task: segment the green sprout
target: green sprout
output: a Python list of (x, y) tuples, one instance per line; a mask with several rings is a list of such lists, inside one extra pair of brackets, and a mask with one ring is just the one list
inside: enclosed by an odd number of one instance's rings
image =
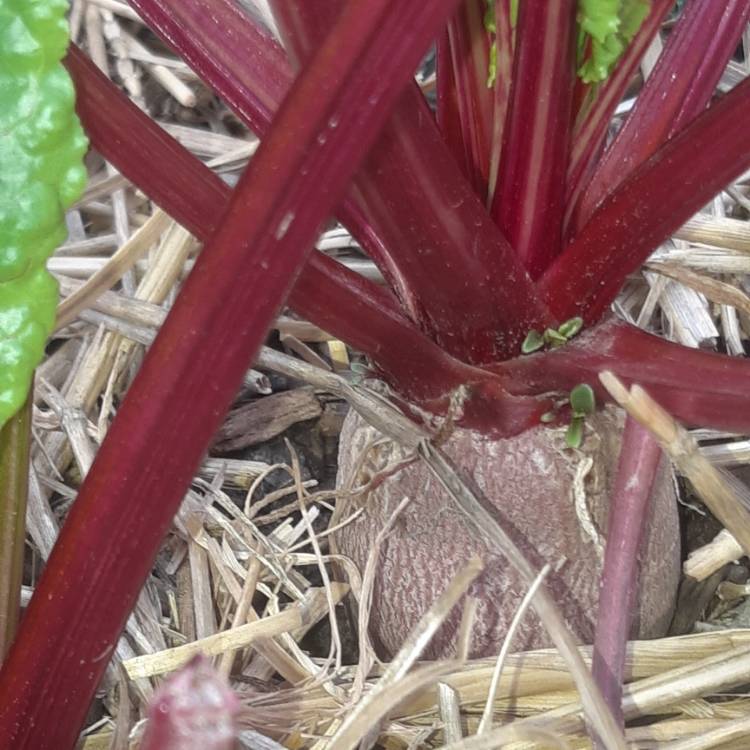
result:
[(558, 332), (568, 340), (574, 337), (579, 333), (583, 326), (583, 319), (580, 317), (575, 317), (566, 321), (559, 326)]
[(545, 330), (543, 335), (544, 341), (553, 348), (567, 343), (567, 337), (562, 334), (559, 330), (549, 328)]
[(583, 319), (579, 317), (574, 317), (564, 322), (556, 329), (548, 328), (542, 333), (534, 329), (530, 330), (523, 342), (521, 348), (522, 354), (529, 354), (539, 350), (546, 346), (555, 348), (566, 343), (580, 332), (583, 326)]
[(523, 354), (529, 354), (540, 349), (544, 346), (545, 342), (542, 334), (532, 328), (529, 332), (523, 342), (521, 348)]
[(576, 449), (580, 447), (583, 439), (583, 430), (585, 417), (594, 412), (596, 404), (594, 390), (587, 384), (583, 383), (576, 386), (570, 392), (569, 400), (572, 411), (572, 417), (571, 422), (566, 433), (566, 443), (568, 447)]

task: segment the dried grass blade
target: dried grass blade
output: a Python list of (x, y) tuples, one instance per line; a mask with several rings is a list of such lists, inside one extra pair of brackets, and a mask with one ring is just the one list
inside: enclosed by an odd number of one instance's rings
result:
[[(731, 689), (745, 683), (750, 672), (750, 646), (741, 646), (703, 659), (693, 660), (681, 667), (632, 683), (625, 688), (623, 702), (623, 713), (626, 720), (656, 712), (699, 697)], [(560, 734), (574, 734), (584, 730), (581, 702), (576, 702), (516, 722), (509, 726), (541, 725)], [(487, 736), (496, 738), (498, 730), (494, 730)]]
[(746, 738), (750, 736), (750, 716), (725, 723), (723, 725), (712, 730), (705, 731), (698, 736), (666, 743), (661, 746), (661, 750), (705, 750), (716, 747), (740, 738)]
[[(198, 652), (208, 655), (218, 655), (230, 650), (242, 649), (260, 638), (269, 638), (302, 627), (319, 610), (327, 611), (326, 596), (322, 589), (313, 589), (304, 603), (292, 605), (278, 614), (226, 631), (215, 634), (175, 648), (126, 660), (123, 664), (130, 678), (149, 677), (176, 669), (190, 661)], [(333, 584), (335, 598), (340, 600), (348, 591), (346, 584)]]
[(554, 732), (542, 727), (536, 727), (530, 724), (519, 726), (515, 724), (511, 724), (483, 735), (476, 735), (458, 742), (443, 746), (439, 750), (494, 750), (499, 747), (504, 747), (506, 743), (516, 742), (533, 743), (530, 747), (542, 747), (546, 749), (570, 750), (570, 744), (562, 738), (557, 736)]
[(731, 306), (750, 315), (750, 297), (739, 289), (731, 284), (723, 282), (674, 263), (649, 263), (649, 267), (661, 274), (677, 281), (703, 294), (713, 302)]
[[(386, 714), (389, 710), (418, 689), (455, 668), (455, 663), (444, 662), (425, 668), (406, 678), (407, 673), (444, 621), (453, 607), (484, 568), (479, 558), (472, 558), (454, 577), (443, 592), (422, 617), (374, 687), (353, 709), (345, 718), (339, 730), (332, 739), (328, 750), (343, 750), (354, 747)], [(396, 695), (400, 696), (398, 700), (393, 700)]]
[(112, 256), (103, 267), (95, 273), (80, 287), (59, 305), (57, 310), (56, 331), (73, 321), (79, 312), (87, 307), (103, 292), (110, 288), (121, 279), (150, 248), (153, 244), (172, 222), (171, 218), (158, 208), (144, 225), (137, 230)]
[(477, 734), (487, 733), (492, 727), (493, 709), (503, 668), (516, 631), (531, 604), (538, 589), (542, 584), (550, 568), (549, 563), (542, 568), (535, 581), (524, 596), (512, 620), (498, 657), (488, 693), (487, 698)]

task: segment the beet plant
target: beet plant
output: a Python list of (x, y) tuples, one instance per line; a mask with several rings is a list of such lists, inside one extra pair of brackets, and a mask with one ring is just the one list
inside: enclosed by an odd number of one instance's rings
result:
[[(422, 0), (418, 3), (287, 0), (272, 2), (282, 44), (231, 0), (130, 0), (133, 7), (263, 141), (234, 190), (185, 150), (104, 78), (81, 50), (71, 47), (65, 62), (77, 88), (77, 110), (92, 145), (150, 198), (206, 244), (125, 399), (61, 532), (0, 675), (0, 747), (72, 748), (97, 684), (191, 477), (283, 304), (364, 353), (406, 414), (435, 428), (454, 462), (477, 479), (501, 523), (535, 564), (553, 564), (548, 584), (580, 638), (592, 639), (603, 557), (609, 608), (600, 614), (594, 672), (616, 711), (622, 644), (630, 629), (638, 539), (646, 526), (634, 633), (661, 635), (667, 626), (679, 562), (676, 512), (654, 444), (641, 428), (612, 416), (597, 374), (608, 369), (627, 383), (638, 381), (674, 416), (685, 423), (739, 432), (750, 429), (747, 361), (673, 344), (612, 316), (609, 310), (625, 281), (675, 230), (750, 166), (750, 83), (746, 80), (719, 98), (715, 88), (749, 18), (748, 0), (688, 1), (616, 138), (607, 140), (610, 121), (672, 5), (671, 0), (563, 0), (541, 4), (525, 0)], [(487, 550), (418, 469), (398, 474), (369, 499), (365, 520), (338, 534), (335, 544), (360, 562), (397, 498), (413, 496), (400, 528), (388, 542), (376, 584), (372, 633), (387, 656), (462, 560), (478, 550), (490, 564), (473, 592), (480, 598), (474, 653), (495, 651), (523, 589), (494, 550)], [(312, 248), (321, 226), (332, 214), (348, 227), (386, 280), (380, 287)], [(589, 534), (571, 499), (593, 469), (601, 491), (589, 495), (591, 520), (631, 551), (626, 560)], [(421, 57), (437, 39), (437, 107), (434, 115), (411, 77)], [(352, 478), (355, 452), (367, 428), (352, 416), (344, 430), (342, 483)], [(452, 650), (451, 622), (434, 643), (434, 655)], [(376, 472), (393, 457), (379, 454), (359, 470)], [(542, 632), (531, 628), (524, 642), (540, 643)]]

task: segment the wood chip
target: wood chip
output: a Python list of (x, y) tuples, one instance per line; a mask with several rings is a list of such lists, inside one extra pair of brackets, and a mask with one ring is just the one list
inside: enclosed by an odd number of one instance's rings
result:
[(231, 412), (218, 432), (214, 450), (218, 452), (228, 452), (262, 443), (279, 435), (295, 423), (319, 417), (323, 411), (312, 387), (302, 387), (253, 400), (235, 409)]

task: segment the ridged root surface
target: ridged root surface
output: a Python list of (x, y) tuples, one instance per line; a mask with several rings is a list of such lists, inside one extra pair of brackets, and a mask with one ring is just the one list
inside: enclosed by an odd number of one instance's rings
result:
[[(607, 409), (588, 418), (584, 443), (576, 452), (565, 447), (563, 430), (540, 426), (514, 439), (490, 440), (475, 432), (456, 428), (444, 448), (465, 476), (472, 479), (494, 506), (496, 518), (538, 570), (547, 562), (552, 568), (545, 581), (576, 636), (585, 644), (593, 641), (610, 491), (614, 484), (622, 425), (622, 417)], [(496, 655), (527, 586), (500, 553), (488, 551), (470, 531), (441, 486), (420, 461), (389, 478), (366, 497), (339, 510), (338, 519), (363, 505), (365, 513), (333, 535), (335, 550), (351, 558), (362, 572), (378, 534), (403, 497), (411, 498), (380, 550), (370, 616), (370, 635), (379, 654), (386, 659), (397, 651), (408, 633), (465, 560), (478, 553), (485, 563), (485, 571), (468, 592), (479, 600), (471, 648), (471, 656)], [(664, 464), (654, 487), (646, 541), (639, 563), (639, 583), (632, 637), (653, 638), (665, 635), (672, 616), (680, 571), (680, 534), (675, 492), (670, 470)], [(364, 449), (380, 436), (354, 412), (349, 412), (341, 435), (338, 487), (359, 486), (405, 454), (389, 442), (368, 451), (364, 462), (360, 461)], [(456, 607), (426, 652), (428, 659), (453, 654), (461, 607)], [(536, 616), (530, 612), (514, 642), (514, 651), (552, 645)]]

